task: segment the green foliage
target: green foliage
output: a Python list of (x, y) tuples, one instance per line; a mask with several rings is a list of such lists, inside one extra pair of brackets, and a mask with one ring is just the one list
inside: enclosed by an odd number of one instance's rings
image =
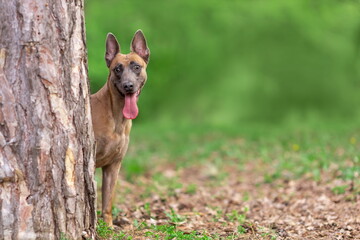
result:
[(98, 218), (98, 222), (96, 227), (96, 231), (98, 235), (102, 238), (108, 238), (113, 235), (113, 233), (112, 229), (108, 227), (106, 223), (100, 218), (99, 220)]
[(148, 236), (155, 237), (155, 239), (184, 239), (182, 240), (191, 239), (200, 239), (204, 240), (213, 239), (205, 234), (200, 234), (195, 231), (194, 231), (190, 233), (186, 233), (182, 231), (176, 229), (176, 227), (172, 225), (153, 225), (152, 227), (151, 225), (151, 230), (158, 232), (166, 233), (164, 237), (160, 238), (159, 234), (149, 231), (145, 234)]
[(356, 165), (358, 166), (346, 167), (342, 168), (341, 171), (341, 178), (345, 179), (346, 180), (352, 180), (357, 178), (360, 174), (360, 165)]
[(241, 225), (239, 225), (237, 229), (238, 231), (238, 233), (243, 234), (247, 232), (246, 228), (245, 228)]
[(227, 217), (229, 221), (234, 222), (238, 222), (239, 224), (243, 224), (245, 222), (246, 218), (246, 214), (248, 210), (248, 208), (244, 208), (243, 212), (245, 213), (239, 213), (239, 211), (235, 210), (234, 210), (230, 213), (226, 214)]
[(117, 216), (118, 214), (122, 212), (123, 211), (115, 206), (113, 206), (112, 209), (112, 214), (113, 216)]
[[(279, 127), (266, 127), (269, 125), (248, 125), (230, 129), (208, 125), (195, 126), (179, 126), (173, 127), (164, 125), (160, 127), (155, 123), (147, 126), (142, 124), (134, 127), (132, 134), (132, 140), (127, 157), (123, 164), (123, 172), (127, 173), (129, 163), (135, 159), (141, 164), (145, 171), (151, 171), (152, 167), (149, 162), (158, 166), (162, 165), (165, 160), (179, 168), (200, 163), (208, 167), (204, 171), (208, 172), (208, 184), (220, 184), (227, 176), (227, 172), (223, 168), (231, 163), (235, 168), (255, 159), (261, 159), (263, 165), (258, 167), (264, 169), (263, 182), (272, 183), (282, 179), (294, 179), (307, 175), (311, 176), (315, 181), (320, 181), (322, 172), (330, 170), (333, 163), (338, 166), (338, 177), (344, 180), (356, 180), (360, 173), (358, 142), (354, 144), (348, 140), (358, 135), (358, 127), (360, 123), (355, 122), (345, 126), (338, 124), (330, 125), (318, 123), (303, 125), (299, 123), (292, 125), (283, 125)], [(181, 189), (190, 194), (198, 189), (196, 185), (182, 184), (180, 179), (175, 175), (171, 177), (166, 176), (161, 172), (155, 172), (152, 177), (154, 184), (145, 188), (148, 189), (147, 195), (154, 193), (160, 194), (173, 195)], [(156, 146), (156, 152), (152, 149)]]
[(102, 220), (104, 219), (99, 218), (97, 223), (96, 230), (97, 236), (101, 238), (99, 239), (106, 239), (121, 240), (125, 239), (129, 240), (133, 238), (130, 236), (128, 236), (124, 233), (120, 231), (115, 231), (111, 228), (107, 226), (107, 224)]
[(148, 216), (151, 217), (151, 209), (150, 202), (149, 204), (148, 202), (144, 204), (144, 209)]
[(151, 1), (140, 0), (136, 2), (111, 0), (100, 1), (88, 0), (85, 5), (90, 78), (92, 92), (97, 91), (104, 83), (108, 74), (104, 59), (104, 45), (106, 34), (111, 31), (116, 34), (124, 53), (128, 53), (131, 38), (136, 30), (140, 28), (145, 32), (151, 52), (150, 63), (148, 70), (149, 79), (139, 100), (140, 116), (136, 121), (151, 122), (159, 120), (167, 121), (224, 124), (236, 125), (241, 121), (247, 122), (256, 120), (268, 122), (276, 122), (290, 118), (306, 118), (319, 117), (323, 119), (335, 118), (342, 119), (352, 118), (360, 111), (354, 107), (360, 104), (359, 86), (360, 20), (359, 2), (355, 0), (321, 0), (317, 1), (305, 0), (297, 0), (217, 1), (213, 0)]
[(186, 218), (182, 216), (181, 216), (178, 214), (172, 209), (171, 208), (171, 212), (167, 212), (165, 213), (169, 220), (169, 222), (173, 223), (175, 224), (180, 223), (186, 220)]
[(166, 194), (169, 196), (177, 195), (176, 194), (176, 190), (182, 188), (182, 185), (176, 177), (167, 177), (160, 173), (156, 173), (158, 174), (154, 174), (153, 178), (154, 182), (158, 183), (160, 187), (161, 186), (165, 188), (162, 190), (166, 190)]
[[(189, 233), (190, 232), (184, 232), (180, 230), (177, 229), (176, 226), (172, 225), (164, 224), (166, 225), (150, 225), (146, 224), (146, 222), (139, 223), (139, 222), (135, 220), (134, 223), (134, 227), (138, 230), (148, 230), (144, 232), (144, 236), (153, 239), (181, 239), (185, 240), (190, 239), (204, 239), (202, 240), (214, 239), (204, 234), (200, 234), (199, 232), (193, 231)], [(172, 215), (170, 219), (168, 220), (171, 220), (176, 215), (173, 211), (170, 215)], [(177, 214), (176, 218), (180, 217)]]
[(345, 190), (349, 187), (346, 185), (340, 185), (342, 186), (338, 186), (334, 187), (331, 189), (334, 194), (339, 194), (337, 195), (342, 194), (343, 194), (347, 191)]
[(65, 233), (61, 233), (60, 236), (60, 240), (69, 240), (69, 239)]
[(197, 185), (195, 184), (189, 184), (186, 189), (185, 192), (191, 195), (194, 195), (196, 193), (197, 189)]

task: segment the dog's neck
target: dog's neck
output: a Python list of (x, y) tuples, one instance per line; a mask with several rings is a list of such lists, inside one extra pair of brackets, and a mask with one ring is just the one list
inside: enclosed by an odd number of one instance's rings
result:
[(110, 97), (112, 113), (114, 114), (114, 118), (118, 123), (122, 123), (126, 121), (131, 121), (130, 119), (126, 119), (123, 115), (123, 110), (125, 103), (125, 97), (121, 95), (119, 91), (115, 86), (110, 80), (108, 80), (106, 85), (108, 85), (108, 90)]
[(119, 92), (114, 85), (110, 80), (108, 80), (101, 90), (98, 93), (100, 98), (104, 99), (104, 101), (108, 103), (107, 104), (111, 110), (112, 118), (115, 122), (115, 131), (119, 132), (123, 130), (123, 129), (122, 125), (126, 122), (132, 120), (124, 118), (123, 114), (123, 110), (125, 103), (125, 99)]

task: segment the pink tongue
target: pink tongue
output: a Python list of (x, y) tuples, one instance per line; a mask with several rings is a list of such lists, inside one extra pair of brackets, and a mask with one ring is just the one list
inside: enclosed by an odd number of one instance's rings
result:
[(137, 99), (137, 94), (135, 93), (133, 94), (129, 94), (125, 95), (125, 104), (123, 110), (123, 116), (128, 119), (134, 119), (136, 118), (138, 114)]

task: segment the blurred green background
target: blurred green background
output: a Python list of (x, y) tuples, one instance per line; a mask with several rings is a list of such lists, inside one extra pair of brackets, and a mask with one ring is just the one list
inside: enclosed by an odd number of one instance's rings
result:
[[(341, 203), (355, 204), (359, 194), (360, 150), (360, 0), (139, 0), (135, 1), (117, 0), (85, 0), (85, 12), (91, 91), (95, 92), (106, 83), (108, 72), (104, 58), (106, 36), (108, 32), (114, 33), (119, 41), (123, 53), (128, 53), (132, 37), (137, 29), (142, 29), (146, 37), (151, 53), (148, 69), (148, 80), (139, 99), (140, 113), (133, 126), (130, 146), (122, 166), (121, 175), (134, 186), (121, 181), (113, 211), (114, 215), (125, 216), (134, 223), (131, 231), (125, 233), (136, 238), (154, 232), (153, 227), (143, 228), (144, 218), (132, 219), (126, 209), (139, 209), (145, 201), (148, 207), (160, 196), (164, 205), (173, 197), (180, 203), (180, 194), (195, 186), (194, 194), (202, 194), (204, 185), (212, 189), (228, 185), (227, 191), (220, 190), (222, 197), (208, 196), (219, 202), (228, 203), (236, 193), (229, 194), (233, 186), (253, 182), (248, 191), (240, 192), (244, 206), (253, 206), (254, 201), (261, 202), (263, 198), (289, 202), (294, 196), (284, 196), (289, 183), (294, 186), (294, 180), (302, 177), (316, 181), (336, 194), (346, 194), (336, 198)], [(190, 184), (181, 177), (183, 173), (197, 175), (199, 180)], [(256, 221), (246, 218), (247, 226), (256, 227), (262, 233), (262, 227), (256, 224), (260, 216), (256, 216)], [(231, 239), (245, 239), (244, 235), (231, 232)], [(209, 209), (215, 209), (209, 202), (201, 201)], [(96, 174), (97, 183), (101, 182), (100, 169)], [(200, 216), (195, 210), (188, 219)], [(186, 239), (190, 239), (190, 228), (187, 228)], [(264, 239), (273, 239), (272, 235), (262, 235)], [(271, 196), (264, 195), (271, 187)], [(224, 217), (229, 208), (224, 206)], [(205, 239), (223, 239), (213, 236)], [(199, 171), (186, 171), (190, 167)], [(195, 229), (205, 233), (209, 230)], [(330, 181), (338, 185), (329, 185)]]
[(322, 121), (352, 121), (359, 118), (360, 88), (359, 76), (360, 30), (360, 0), (226, 0), (222, 1), (208, 0), (136, 1), (102, 0), (87, 0), (85, 4), (87, 40), (89, 60), (89, 73), (91, 84), (91, 91), (95, 92), (105, 83), (108, 71), (104, 59), (105, 38), (108, 32), (115, 33), (120, 43), (122, 51), (127, 54), (134, 31), (142, 29), (147, 39), (151, 54), (148, 70), (148, 81), (139, 100), (140, 115), (135, 122), (144, 123), (203, 124), (231, 126), (252, 122), (281, 123), (291, 120), (304, 121), (315, 119)]

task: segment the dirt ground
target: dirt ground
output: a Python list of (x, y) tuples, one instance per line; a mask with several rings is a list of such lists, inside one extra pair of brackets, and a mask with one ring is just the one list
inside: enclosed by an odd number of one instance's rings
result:
[[(242, 168), (237, 168), (230, 164), (219, 170), (215, 165), (202, 165), (186, 167), (177, 169), (170, 165), (163, 166), (151, 173), (135, 178), (132, 184), (123, 179), (119, 180), (116, 204), (117, 214), (115, 221), (117, 228), (136, 239), (153, 239), (144, 235), (148, 228), (137, 227), (139, 223), (144, 223), (148, 226), (152, 225), (173, 224), (177, 230), (187, 233), (195, 232), (217, 239), (360, 239), (360, 201), (359, 192), (355, 190), (352, 182), (337, 178), (336, 166), (331, 167), (327, 172), (321, 173), (320, 178), (316, 181), (311, 177), (304, 176), (300, 179), (287, 179), (281, 178), (270, 181), (264, 181), (264, 172), (259, 171), (260, 167), (255, 162), (245, 164)], [(155, 176), (161, 176), (161, 180), (154, 181)]]

